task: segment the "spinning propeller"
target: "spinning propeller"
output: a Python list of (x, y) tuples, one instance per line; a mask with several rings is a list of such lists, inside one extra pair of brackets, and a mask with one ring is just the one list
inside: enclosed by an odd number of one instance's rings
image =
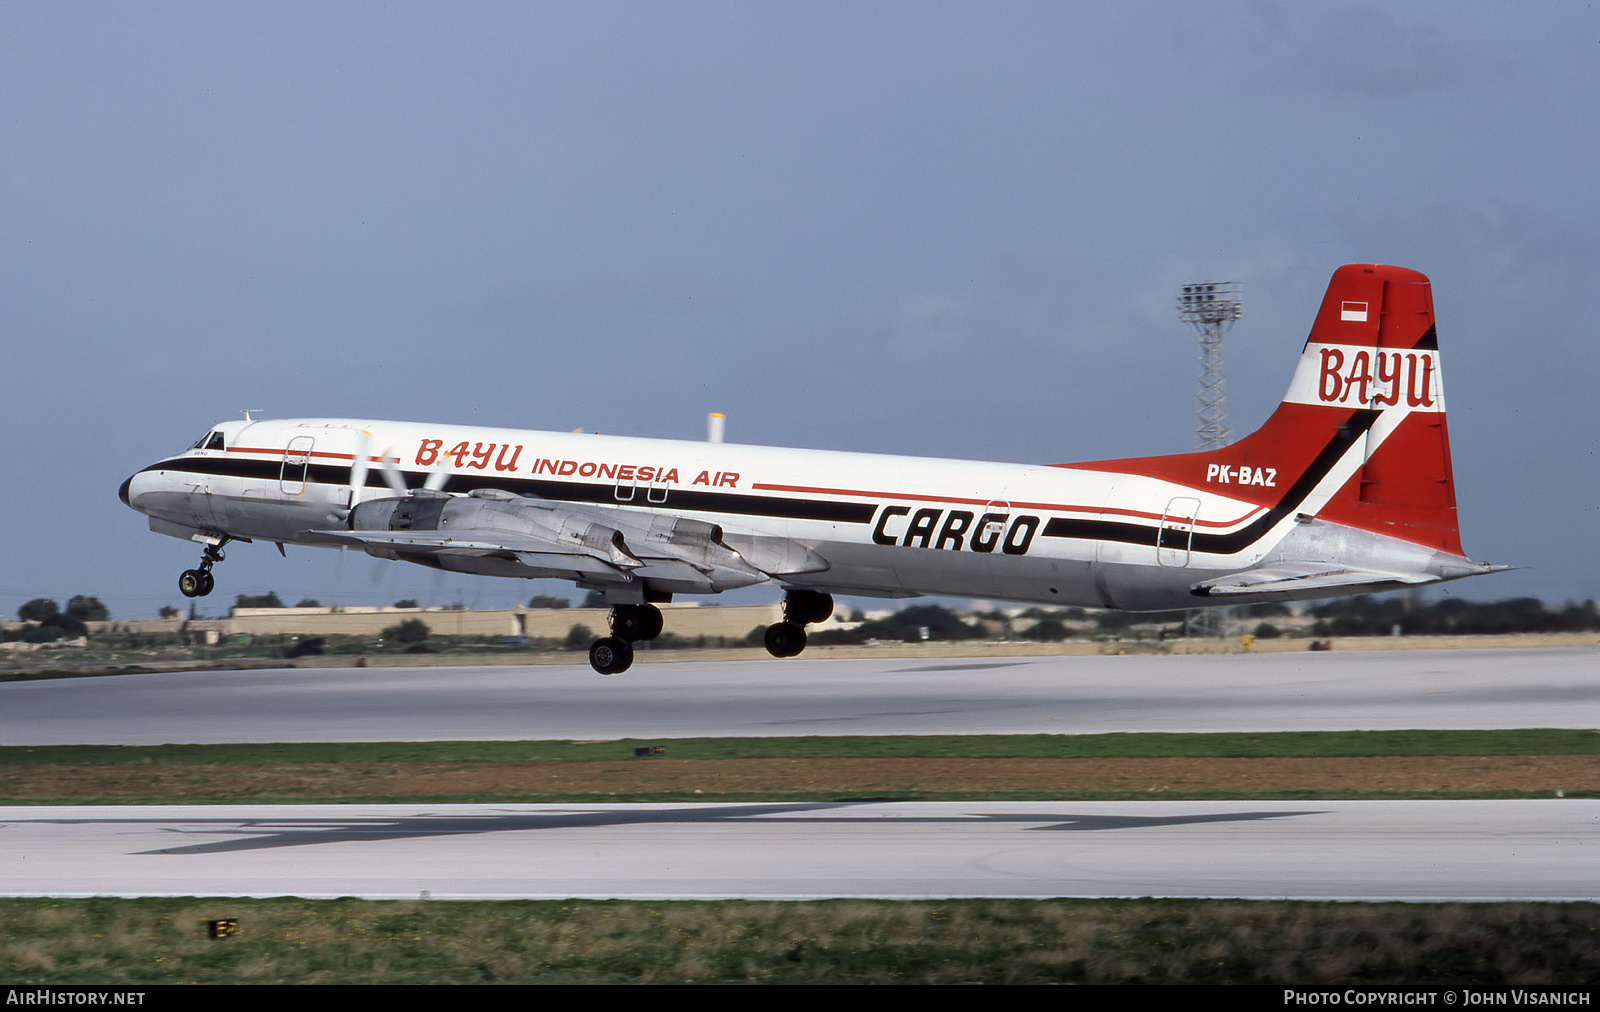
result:
[(377, 454), (373, 453), (374, 437), (371, 432), (361, 429), (351, 467), (347, 511), (354, 508), (361, 496), (361, 492), (366, 486), (372, 463), (376, 462), (385, 485), (396, 495), (404, 497), (426, 492), (440, 492), (451, 476), (448, 471), (436, 470), (429, 473), (419, 489), (408, 488), (405, 474), (398, 469), (399, 458), (392, 456), (392, 443)]

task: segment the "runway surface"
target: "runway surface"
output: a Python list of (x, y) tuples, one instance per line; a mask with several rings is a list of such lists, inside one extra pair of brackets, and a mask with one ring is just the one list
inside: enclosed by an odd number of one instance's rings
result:
[(1600, 649), (1546, 649), (1093, 657), (1027, 657), (640, 663), (623, 675), (602, 678), (585, 666), (298, 669), (147, 674), (0, 684), (0, 745), (434, 740), (601, 739), (645, 737), (1260, 731), (1436, 728), (1600, 727)]
[(1572, 800), (1295, 802), (990, 802), (859, 804), (249, 806), (0, 808), (0, 894), (15, 896), (178, 895), (481, 899), (515, 898), (782, 899), (841, 897), (1208, 897), (1400, 900), (1600, 900), (1600, 801)]

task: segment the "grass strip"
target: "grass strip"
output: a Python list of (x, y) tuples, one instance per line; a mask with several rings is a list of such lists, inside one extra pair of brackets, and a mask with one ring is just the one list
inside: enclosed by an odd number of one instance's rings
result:
[(601, 742), (553, 741), (290, 743), (133, 746), (88, 745), (0, 747), (0, 765), (102, 765), (164, 763), (259, 765), (268, 763), (596, 761), (634, 758), (636, 749), (660, 747), (660, 755), (680, 759), (802, 758), (1181, 758), (1600, 755), (1600, 731), (1575, 729), (1516, 729), (1512, 730), (1424, 730), (1182, 734), (1139, 733), (1071, 735), (875, 736), (744, 738), (625, 739)]
[[(0, 899), (0, 967), (13, 985), (205, 983), (441, 984), (492, 983), (1165, 983), (1531, 985), (1591, 986), (1600, 976), (1600, 905), (1584, 903), (1425, 904), (1162, 900), (1006, 900), (747, 902), (533, 901), (458, 902), (268, 899)], [(240, 932), (222, 941), (206, 938), (206, 920), (236, 917)]]
[[(962, 791), (908, 790), (889, 793), (878, 791), (734, 791), (710, 793), (703, 791), (637, 791), (550, 793), (469, 792), (435, 795), (343, 795), (308, 797), (298, 795), (206, 796), (202, 795), (81, 797), (8, 800), (3, 804), (20, 806), (255, 805), (402, 805), (517, 804), (608, 805), (645, 804), (793, 804), (810, 803), (865, 804), (936, 801), (1042, 801), (1067, 803), (1140, 801), (1313, 802), (1349, 801), (1549, 799), (1550, 791), (1426, 791), (1308, 790), (1206, 791), (1058, 790)], [(1564, 796), (1570, 799), (1600, 798), (1600, 791), (1568, 791)]]

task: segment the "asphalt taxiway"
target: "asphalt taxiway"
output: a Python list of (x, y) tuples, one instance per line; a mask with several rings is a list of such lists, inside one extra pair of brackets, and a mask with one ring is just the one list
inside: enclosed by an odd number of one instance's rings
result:
[(1213, 897), (1336, 900), (1600, 900), (1600, 800), (1508, 800), (1496, 801), (790, 803), (770, 804), (229, 806), (0, 808), (0, 894), (15, 896), (178, 895), (481, 899), (527, 898), (786, 899), (841, 897)]
[(883, 659), (638, 663), (625, 674), (603, 678), (584, 665), (523, 667), (332, 668), (159, 673), (0, 684), (0, 745), (125, 744), (321, 741), (593, 739), (734, 736), (1270, 731), (1433, 728), (1600, 728), (1600, 649), (1550, 648), (1236, 655)]

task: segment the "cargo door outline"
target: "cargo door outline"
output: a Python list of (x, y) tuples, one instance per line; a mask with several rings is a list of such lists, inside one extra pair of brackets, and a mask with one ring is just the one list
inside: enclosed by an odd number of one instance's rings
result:
[(1177, 568), (1188, 567), (1190, 560), (1195, 521), (1199, 511), (1200, 499), (1192, 497), (1173, 497), (1167, 504), (1157, 529), (1156, 544), (1157, 561), (1159, 565)]
[(283, 493), (297, 497), (304, 493), (314, 440), (312, 436), (303, 435), (293, 437), (285, 449), (283, 463), (280, 472), (280, 489)]
[(974, 523), (968, 544), (972, 551), (998, 554), (1002, 554), (1013, 511), (1009, 500), (1001, 499), (988, 500)]

